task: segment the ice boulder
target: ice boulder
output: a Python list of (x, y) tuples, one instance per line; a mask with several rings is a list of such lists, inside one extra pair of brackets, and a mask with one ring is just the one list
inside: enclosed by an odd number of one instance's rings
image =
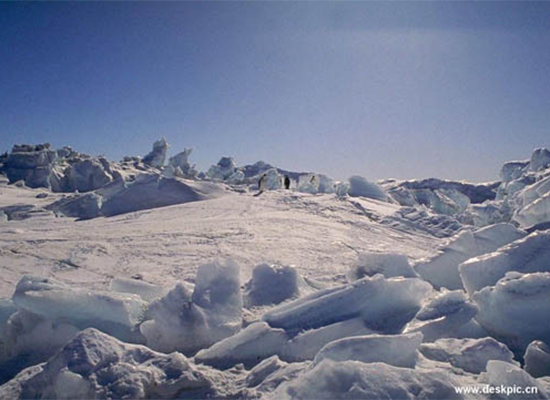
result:
[(105, 167), (109, 168), (107, 162), (104, 158), (103, 163), (98, 159), (88, 158), (84, 158), (72, 164), (66, 169), (65, 174), (66, 183), (63, 191), (74, 192), (74, 191), (87, 192), (98, 189), (112, 182), (113, 181), (113, 177)]
[(525, 370), (532, 376), (536, 378), (546, 376), (550, 376), (550, 346), (543, 342), (538, 340), (530, 343), (527, 349), (524, 357), (525, 365)]
[(319, 188), (318, 186), (319, 193), (335, 193), (336, 189), (336, 182), (331, 178), (323, 174), (318, 174), (319, 180)]
[(461, 289), (454, 291), (444, 291), (429, 301), (416, 315), (414, 320), (408, 323), (405, 332), (419, 332), (423, 333), (425, 342), (432, 342), (438, 339), (448, 337), (459, 337), (463, 335), (475, 335), (479, 332), (483, 334), (482, 330), (472, 319), (477, 313), (478, 309), (473, 303), (468, 300), (465, 294)]
[(448, 399), (463, 399), (463, 395), (457, 394), (455, 387), (459, 386), (459, 382), (446, 372), (440, 371), (418, 371), (413, 369), (396, 367), (383, 363), (364, 363), (356, 361), (347, 361), (337, 362), (330, 360), (324, 360), (294, 379), (280, 385), (270, 398), (283, 400), (288, 399), (416, 399), (431, 399), (435, 400)]
[(265, 177), (265, 189), (268, 190), (276, 190), (281, 188), (282, 186), (282, 177), (275, 168), (271, 168), (264, 173)]
[(281, 266), (264, 264), (260, 264), (253, 268), (251, 280), (245, 286), (245, 304), (249, 307), (273, 304), (277, 304), (294, 297), (298, 297), (300, 293), (300, 286), (301, 280), (296, 269), (290, 266)]
[(77, 194), (62, 198), (46, 207), (46, 209), (53, 211), (57, 215), (63, 215), (68, 217), (72, 217), (84, 220), (95, 218), (101, 216), (101, 209), (103, 200), (102, 196), (95, 193), (87, 193), (82, 195)]
[(56, 152), (50, 149), (50, 145), (46, 143), (38, 145), (14, 145), (11, 152), (5, 160), (3, 164), (2, 170), (8, 178), (10, 183), (14, 183), (18, 181), (24, 181), (26, 186), (33, 188), (42, 187), (50, 188), (50, 178), (53, 166), (57, 156)]
[(18, 308), (26, 310), (50, 320), (58, 320), (69, 321), (73, 324), (80, 327), (98, 327), (107, 329), (111, 326), (114, 330), (118, 326), (131, 328), (140, 322), (144, 309), (145, 304), (137, 295), (98, 291), (70, 287), (52, 278), (25, 275), (17, 284), (13, 299)]
[(141, 324), (140, 329), (148, 346), (156, 350), (167, 352), (176, 350), (191, 354), (239, 331), (242, 323), (242, 302), (239, 275), (239, 265), (229, 260), (224, 263), (217, 263), (205, 264), (199, 267), (193, 294), (184, 284), (178, 284), (163, 297), (153, 302), (148, 309), (146, 317), (148, 320)]
[(478, 374), (486, 370), (486, 365), (489, 360), (499, 360), (516, 365), (520, 365), (514, 359), (514, 354), (503, 344), (490, 337), (476, 339), (440, 339), (432, 343), (425, 343), (420, 346), (420, 352), (426, 357), (430, 359), (443, 362), (447, 362), (456, 367), (471, 373)]
[(0, 298), (0, 336), (2, 332), (2, 331), (11, 315), (15, 313), (17, 309), (15, 305), (11, 299), (4, 298)]
[(422, 342), (423, 336), (420, 332), (411, 334), (393, 335), (377, 335), (359, 336), (337, 340), (329, 343), (321, 349), (314, 359), (314, 364), (318, 364), (324, 360), (329, 359), (335, 361), (359, 361), (365, 363), (381, 362), (398, 367), (411, 368), (415, 367), (418, 354), (417, 350)]
[(166, 289), (161, 286), (152, 284), (141, 280), (124, 278), (119, 277), (112, 280), (111, 285), (111, 290), (115, 292), (135, 294), (139, 296), (143, 301), (150, 302), (166, 294)]
[(500, 389), (500, 392), (490, 398), (504, 399), (548, 399), (550, 394), (545, 392), (541, 384), (518, 366), (510, 363), (498, 360), (492, 360), (487, 363), (487, 372), (483, 374), (481, 380), (487, 383), (492, 387)]
[(297, 190), (301, 192), (313, 194), (319, 193), (319, 186), (320, 182), (318, 176), (314, 174), (304, 174), (299, 176)]
[(550, 151), (545, 148), (538, 148), (533, 151), (529, 164), (532, 171), (537, 171), (543, 168), (550, 166)]
[(153, 144), (153, 148), (151, 152), (144, 156), (142, 160), (144, 164), (149, 165), (155, 168), (162, 168), (164, 164), (167, 150), (168, 150), (169, 146), (165, 138), (161, 138), (161, 139), (157, 141)]
[(344, 197), (348, 195), (349, 189), (349, 184), (346, 182), (340, 182), (335, 185), (335, 193), (337, 197)]
[(470, 259), (462, 263), (459, 267), (461, 278), (467, 291), (471, 295), (476, 291), (480, 290), (485, 287), (495, 285), (508, 271), (516, 271), (525, 273), (550, 271), (550, 230), (534, 232), (528, 236), (510, 243), (494, 252)]
[(312, 329), (354, 318), (361, 317), (368, 328), (384, 333), (397, 332), (415, 315), (432, 292), (431, 286), (426, 282), (413, 278), (393, 278), (387, 279), (380, 275), (372, 277), (366, 277), (347, 285), (318, 291), (312, 294), (275, 308), (264, 314), (263, 318), (271, 327), (282, 328), (291, 332), (298, 332), (305, 329)]
[(250, 325), (236, 335), (229, 337), (214, 344), (210, 347), (202, 350), (197, 353), (195, 357), (196, 362), (214, 366), (218, 368), (228, 368), (236, 364), (241, 363), (248, 367), (254, 366), (263, 360), (274, 355), (279, 355), (283, 352), (288, 340), (284, 330), (270, 327), (266, 322), (258, 322)]
[(89, 398), (130, 398), (134, 399), (157, 398), (183, 398), (200, 393), (206, 397), (217, 397), (212, 380), (216, 378), (216, 372), (200, 370), (181, 354), (173, 353), (168, 355), (155, 352), (143, 346), (127, 344), (94, 329), (86, 329), (80, 333), (35, 372), (26, 378), (18, 379), (16, 385), (7, 386), (5, 393), (0, 387), (0, 393), (3, 398), (21, 399), (36, 398), (82, 399)]
[(381, 274), (387, 278), (403, 276), (402, 277), (410, 278), (419, 277), (410, 265), (407, 257), (401, 254), (393, 253), (382, 253), (368, 252), (359, 254), (358, 259), (351, 268), (348, 274), (348, 280), (353, 281), (360, 279), (366, 276), (372, 276), (377, 274)]
[(350, 187), (348, 193), (351, 197), (365, 197), (374, 199), (382, 201), (387, 201), (387, 196), (383, 188), (377, 184), (372, 182), (367, 181), (366, 179), (360, 176), (353, 176), (349, 178)]
[(501, 169), (500, 175), (503, 182), (506, 183), (521, 177), (525, 170), (529, 165), (529, 161), (511, 161), (504, 164)]
[(194, 166), (191, 165), (189, 161), (189, 157), (192, 152), (192, 148), (186, 149), (185, 147), (184, 151), (179, 153), (172, 157), (168, 161), (168, 167), (172, 167), (175, 170), (179, 169), (181, 171), (182, 177), (187, 178), (191, 178), (196, 176), (197, 172)]
[(415, 270), (421, 277), (430, 282), (437, 288), (443, 287), (449, 289), (454, 290), (463, 288), (463, 283), (459, 271), (459, 264), (469, 259), (478, 255), (493, 251), (506, 244), (525, 236), (525, 232), (516, 228), (512, 224), (502, 223), (485, 227), (475, 231), (464, 230), (452, 238), (443, 246), (439, 250), (435, 256), (421, 260), (414, 266)]
[(486, 287), (480, 291), (473, 294), (472, 298), (479, 308), (476, 319), (491, 335), (506, 344), (513, 351), (522, 355), (526, 347), (534, 340), (550, 341), (550, 321), (548, 317), (550, 313), (550, 273), (540, 273), (522, 274), (515, 272), (510, 272), (494, 286)]
[(216, 165), (212, 165), (206, 173), (209, 178), (213, 180), (224, 180), (228, 178), (237, 171), (236, 167), (233, 157), (222, 157)]

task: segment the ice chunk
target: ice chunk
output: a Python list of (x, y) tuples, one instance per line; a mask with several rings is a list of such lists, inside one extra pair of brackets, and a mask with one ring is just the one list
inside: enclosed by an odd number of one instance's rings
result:
[(550, 376), (550, 346), (541, 341), (533, 341), (528, 346), (524, 357), (525, 365), (525, 370), (532, 376), (536, 378), (546, 376)]
[(462, 395), (458, 394), (454, 388), (460, 385), (450, 374), (440, 371), (419, 371), (407, 368), (401, 368), (381, 363), (371, 363), (367, 364), (356, 361), (337, 362), (330, 360), (324, 360), (296, 378), (279, 386), (270, 398), (275, 399), (408, 399), (463, 399)]
[(228, 177), (227, 176), (226, 182), (230, 184), (240, 184), (244, 182), (245, 176), (243, 172), (238, 170), (237, 170)]
[(440, 249), (438, 254), (433, 257), (419, 261), (414, 267), (416, 271), (419, 275), (433, 284), (437, 288), (442, 287), (454, 290), (463, 288), (463, 283), (459, 271), (459, 264), (469, 259), (469, 258), (495, 250), (504, 245), (525, 236), (525, 232), (516, 228), (512, 224), (502, 223), (485, 227), (474, 232), (467, 230), (463, 231), (454, 237), (445, 245)]
[(367, 327), (384, 333), (398, 331), (408, 322), (421, 307), (425, 299), (431, 294), (432, 290), (429, 284), (418, 279), (408, 278), (396, 278), (386, 279), (381, 275), (377, 275), (371, 278), (367, 277), (344, 286), (319, 291), (313, 294), (275, 308), (266, 313), (262, 318), (273, 327), (282, 328), (290, 332), (316, 328), (349, 319), (360, 317), (365, 321)]
[(202, 392), (204, 396), (217, 397), (211, 379), (216, 379), (215, 372), (209, 377), (186, 359), (183, 355), (176, 353), (166, 355), (155, 352), (143, 346), (127, 344), (94, 329), (86, 329), (65, 345), (58, 353), (42, 366), (42, 370), (26, 379), (19, 379), (20, 398), (144, 398), (162, 398), (187, 397), (188, 393)]
[(166, 289), (160, 286), (152, 284), (139, 280), (135, 279), (119, 278), (115, 278), (111, 283), (111, 290), (121, 293), (129, 293), (138, 295), (141, 299), (147, 302), (150, 302), (162, 296), (166, 293)]
[(471, 373), (478, 374), (486, 370), (486, 365), (489, 360), (499, 360), (507, 362), (511, 364), (520, 365), (513, 360), (514, 354), (503, 344), (489, 337), (478, 339), (440, 339), (432, 343), (425, 343), (421, 345), (420, 352), (426, 357), (437, 361), (448, 362), (452, 365), (463, 370)]
[(288, 340), (284, 330), (280, 329), (272, 328), (265, 322), (258, 322), (250, 325), (243, 330), (238, 334), (227, 338), (215, 344), (209, 348), (199, 351), (195, 357), (196, 362), (202, 363), (220, 368), (228, 368), (238, 363), (242, 363), (248, 367), (255, 365), (264, 359), (281, 353)]
[(530, 169), (533, 171), (537, 171), (543, 168), (550, 166), (550, 151), (545, 148), (538, 148), (533, 151), (530, 162)]
[(318, 176), (314, 174), (304, 174), (299, 176), (298, 181), (298, 191), (306, 193), (315, 194), (319, 193), (319, 186), (320, 182)]
[(349, 189), (349, 184), (345, 182), (340, 182), (336, 184), (335, 188), (335, 192), (338, 197), (344, 197), (348, 195)]
[(11, 315), (15, 313), (17, 309), (15, 305), (11, 299), (0, 298), (0, 337), (1, 335), (3, 330), (6, 325), (7, 322)]
[(271, 168), (264, 173), (265, 177), (265, 189), (268, 190), (276, 190), (281, 188), (282, 186), (282, 177), (275, 168)]
[(260, 264), (253, 269), (251, 280), (245, 286), (245, 303), (249, 306), (276, 304), (293, 297), (297, 297), (300, 293), (299, 280), (299, 276), (295, 268), (288, 266), (280, 266), (264, 264)]
[(318, 186), (319, 193), (335, 193), (336, 189), (336, 182), (331, 178), (325, 175), (321, 174), (319, 174), (319, 188)]
[(233, 157), (222, 157), (216, 165), (212, 165), (207, 172), (207, 176), (214, 180), (224, 180), (228, 178), (237, 171), (236, 167)]
[(359, 361), (365, 363), (381, 362), (399, 367), (414, 368), (418, 355), (417, 351), (422, 341), (423, 337), (422, 333), (411, 333), (413, 334), (393, 335), (379, 335), (359, 336), (337, 340), (329, 343), (321, 349), (314, 359), (314, 364), (318, 364), (322, 361), (326, 359), (337, 361)]
[[(516, 398), (521, 399), (548, 399), (548, 394), (544, 392), (542, 386), (532, 377), (518, 366), (502, 361), (496, 360), (492, 360), (487, 363), (487, 371), (483, 376), (489, 385), (496, 388), (497, 387), (509, 392), (503, 392), (493, 398), (504, 399)], [(535, 388), (537, 393), (531, 393), (525, 389), (531, 390)], [(521, 393), (517, 391), (521, 389)]]
[(239, 279), (239, 266), (230, 260), (224, 264), (218, 263), (205, 264), (199, 267), (193, 294), (182, 284), (177, 285), (163, 297), (153, 302), (146, 313), (148, 320), (141, 324), (140, 331), (146, 339), (147, 345), (156, 350), (167, 352), (176, 350), (191, 354), (239, 331), (242, 323), (242, 302)]
[(401, 254), (393, 253), (381, 253), (370, 252), (359, 254), (357, 262), (352, 267), (348, 273), (348, 280), (353, 281), (368, 276), (372, 276), (376, 274), (381, 274), (387, 278), (402, 276), (402, 277), (413, 278), (418, 276), (410, 265), (407, 257)]
[(268, 358), (264, 360), (253, 368), (250, 372), (246, 379), (247, 387), (253, 387), (257, 386), (263, 382), (268, 376), (281, 369), (288, 365), (287, 363), (282, 361), (275, 355)]
[(550, 221), (550, 191), (541, 197), (524, 207), (518, 210), (516, 214), (512, 218), (519, 223), (523, 227), (527, 227), (535, 225), (544, 223)]
[(351, 197), (364, 197), (371, 198), (382, 201), (387, 201), (387, 196), (383, 188), (377, 184), (372, 182), (367, 181), (366, 179), (360, 176), (353, 176), (349, 178), (350, 187), (348, 193)]
[[(76, 191), (83, 192), (87, 192), (98, 189), (112, 182), (114, 177), (105, 168), (104, 164), (98, 159), (84, 158), (85, 159), (80, 159), (69, 166), (65, 172), (66, 186), (62, 190), (72, 192)], [(104, 162), (107, 163), (106, 159)]]
[(189, 163), (189, 157), (192, 152), (193, 148), (185, 148), (184, 151), (179, 153), (172, 157), (168, 161), (168, 167), (172, 167), (174, 171), (178, 170), (181, 171), (181, 177), (186, 178), (192, 178), (196, 176), (197, 172), (194, 166)]
[(550, 230), (535, 232), (524, 238), (515, 241), (497, 250), (498, 251), (470, 259), (462, 263), (459, 267), (460, 273), (464, 286), (470, 295), (479, 290), (485, 287), (494, 285), (500, 279), (509, 271), (527, 272), (539, 272), (550, 271)]
[(131, 328), (139, 322), (146, 304), (136, 295), (97, 291), (91, 291), (84, 289), (70, 287), (51, 278), (26, 275), (18, 282), (13, 299), (18, 308), (21, 308), (51, 320), (65, 320), (79, 326), (101, 326), (105, 323), (113, 323)]
[(101, 196), (95, 193), (87, 193), (83, 195), (75, 195), (62, 198), (48, 206), (46, 208), (53, 211), (57, 215), (61, 214), (70, 217), (78, 218), (83, 220), (88, 219), (95, 218), (101, 215), (101, 209), (103, 200)]
[(508, 345), (512, 351), (521, 354), (532, 340), (541, 340), (546, 341), (550, 340), (550, 322), (548, 318), (550, 314), (550, 273), (542, 273), (522, 274), (515, 272), (510, 272), (493, 287), (486, 287), (480, 291), (473, 294), (472, 299), (478, 305), (479, 309), (476, 319), (491, 335)]
[(521, 177), (525, 170), (529, 165), (529, 161), (511, 161), (507, 162), (502, 166), (500, 174), (502, 180), (506, 183)]
[(446, 337), (458, 337), (457, 335), (466, 334), (459, 329), (468, 324), (476, 314), (478, 310), (477, 307), (468, 300), (464, 292), (460, 290), (443, 292), (427, 303), (417, 314), (414, 320), (407, 325), (405, 332), (419, 332), (423, 333), (425, 341), (429, 342)]
[(157, 168), (162, 168), (164, 164), (167, 150), (168, 150), (169, 146), (165, 138), (161, 138), (161, 139), (157, 141), (153, 144), (153, 148), (151, 152), (146, 155), (143, 159), (143, 163), (151, 166)]

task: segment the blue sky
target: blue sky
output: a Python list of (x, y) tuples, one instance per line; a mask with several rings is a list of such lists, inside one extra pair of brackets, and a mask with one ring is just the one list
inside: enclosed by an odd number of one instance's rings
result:
[(550, 2), (113, 2), (54, 2), (22, 3), (0, 2), (0, 149), (7, 150), (14, 143), (47, 141), (56, 147), (68, 144), (80, 151), (119, 159), (124, 155), (145, 155), (154, 140), (165, 135), (173, 153), (194, 146), (192, 160), (203, 170), (224, 155), (235, 156), (238, 165), (263, 160), (290, 170), (315, 170), (341, 179), (357, 173), (370, 179), (387, 178), (437, 177), (481, 181), (496, 179), (501, 164), (506, 160), (528, 158), (533, 147), (550, 146)]

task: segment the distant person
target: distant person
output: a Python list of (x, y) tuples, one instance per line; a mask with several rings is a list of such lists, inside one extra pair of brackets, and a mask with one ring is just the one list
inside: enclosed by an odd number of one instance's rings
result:
[(267, 174), (263, 174), (260, 179), (258, 185), (260, 193), (261, 192), (265, 191), (266, 180), (267, 178)]
[(288, 175), (285, 175), (284, 178), (284, 186), (287, 191), (290, 187), (290, 179)]

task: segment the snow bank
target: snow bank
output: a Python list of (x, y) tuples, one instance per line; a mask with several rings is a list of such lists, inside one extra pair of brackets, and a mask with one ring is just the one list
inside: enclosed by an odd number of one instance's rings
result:
[(262, 305), (277, 304), (294, 297), (298, 297), (300, 293), (300, 278), (295, 268), (288, 266), (281, 266), (264, 264), (260, 264), (253, 268), (251, 280), (245, 286), (245, 304), (249, 307)]
[(461, 395), (457, 394), (454, 388), (460, 384), (449, 374), (441, 371), (419, 371), (407, 368), (400, 368), (381, 363), (371, 363), (367, 364), (356, 361), (337, 362), (330, 360), (324, 360), (295, 379), (281, 385), (270, 398), (275, 399), (398, 399), (463, 399)]
[(364, 197), (371, 198), (382, 201), (387, 201), (387, 196), (383, 188), (377, 184), (372, 182), (367, 181), (364, 177), (358, 176), (351, 176), (349, 180), (350, 187), (348, 191), (348, 194), (353, 197)]
[(360, 279), (366, 276), (372, 276), (376, 274), (381, 274), (387, 278), (403, 276), (401, 277), (413, 278), (418, 276), (410, 265), (407, 257), (401, 254), (391, 253), (381, 253), (369, 252), (367, 253), (362, 253), (358, 255), (358, 260), (352, 267), (348, 273), (348, 281), (354, 281)]
[(447, 362), (454, 366), (470, 373), (479, 374), (486, 370), (486, 365), (489, 360), (500, 360), (511, 364), (520, 365), (513, 360), (514, 354), (503, 344), (489, 337), (478, 339), (440, 339), (432, 343), (425, 343), (421, 345), (420, 352), (426, 357), (430, 359), (443, 362)]
[(242, 302), (239, 277), (239, 266), (233, 262), (228, 260), (224, 264), (218, 263), (205, 264), (199, 267), (193, 294), (182, 284), (177, 285), (163, 297), (153, 302), (148, 309), (145, 322), (141, 323), (140, 330), (146, 340), (146, 344), (153, 349), (166, 352), (177, 350), (187, 354), (191, 354), (239, 331), (242, 323)]
[(533, 341), (528, 346), (524, 357), (525, 365), (525, 370), (532, 376), (536, 378), (546, 376), (550, 376), (550, 346), (541, 341)]
[(478, 310), (476, 306), (468, 300), (464, 292), (460, 290), (443, 292), (439, 294), (431, 300), (416, 314), (415, 319), (408, 323), (404, 331), (407, 332), (421, 332), (424, 336), (424, 341), (431, 342), (441, 338), (452, 337), (458, 337), (483, 335), (483, 330), (471, 319), (476, 315)]
[[(519, 387), (524, 393), (520, 395), (517, 393), (504, 393), (498, 394), (493, 398), (502, 399), (518, 398), (523, 399), (547, 399), (550, 394), (545, 392), (542, 386), (532, 377), (526, 372), (515, 365), (505, 362), (497, 360), (492, 360), (487, 363), (487, 372), (482, 375), (482, 379), (495, 388), (503, 388), (507, 390), (513, 390)], [(525, 393), (525, 389), (535, 387), (538, 389), (538, 393), (529, 394)]]
[(81, 332), (47, 362), (26, 376), (22, 373), (14, 384), (0, 387), (0, 397), (13, 399), (46, 398), (72, 399), (79, 398), (167, 398), (195, 396), (215, 396), (212, 380), (206, 373), (200, 370), (179, 353), (173, 353), (168, 355), (157, 353), (143, 346), (127, 344), (94, 329), (88, 329)]
[(470, 295), (479, 290), (485, 287), (495, 285), (497, 281), (503, 277), (508, 271), (529, 272), (541, 272), (550, 271), (550, 230), (535, 232), (524, 238), (515, 241), (497, 250), (498, 251), (470, 259), (462, 263), (459, 267), (460, 273), (464, 286)]
[(419, 261), (414, 267), (417, 273), (424, 279), (430, 282), (437, 288), (443, 287), (453, 290), (463, 288), (463, 283), (459, 271), (459, 264), (469, 259), (469, 258), (495, 250), (505, 244), (523, 237), (526, 233), (510, 224), (503, 223), (486, 227), (473, 232), (466, 230), (461, 232), (452, 238), (443, 246), (440, 249), (436, 255), (430, 258)]
[(491, 335), (508, 345), (512, 351), (522, 353), (532, 340), (541, 340), (546, 341), (550, 340), (550, 322), (548, 318), (550, 314), (550, 272), (542, 273), (522, 274), (515, 272), (510, 272), (494, 286), (486, 287), (480, 291), (473, 294), (472, 298), (479, 308), (476, 319)]
[(422, 333), (412, 333), (414, 334), (392, 335), (379, 335), (359, 336), (337, 340), (329, 343), (321, 349), (314, 359), (314, 366), (327, 359), (335, 361), (359, 361), (365, 363), (381, 362), (398, 367), (414, 368), (418, 355), (417, 351), (422, 341), (423, 337)]
[(425, 299), (431, 294), (432, 290), (429, 284), (418, 279), (400, 278), (385, 279), (382, 275), (377, 275), (371, 278), (367, 277), (344, 286), (319, 291), (313, 294), (275, 308), (264, 314), (263, 318), (271, 327), (282, 328), (291, 332), (296, 332), (306, 329), (312, 329), (353, 318), (360, 317), (364, 320), (367, 327), (382, 332), (395, 332), (402, 328), (405, 323), (409, 321), (420, 308)]

